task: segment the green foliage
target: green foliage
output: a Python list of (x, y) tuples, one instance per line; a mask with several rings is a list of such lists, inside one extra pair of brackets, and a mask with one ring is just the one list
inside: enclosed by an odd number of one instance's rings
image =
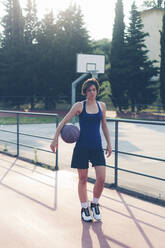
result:
[(2, 96), (6, 103), (19, 108), (22, 103), (26, 103), (27, 95), (30, 100), (32, 110), (35, 105), (36, 101), (43, 100), (47, 109), (54, 108), (60, 97), (64, 96), (66, 100), (70, 101), (71, 83), (78, 76), (75, 75), (76, 61), (76, 53), (87, 53), (92, 50), (90, 48), (88, 32), (84, 26), (83, 19), (80, 8), (75, 5), (70, 5), (68, 9), (60, 12), (56, 18), (56, 20), (52, 11), (47, 12), (43, 19), (39, 21), (37, 15), (37, 10), (35, 0), (28, 0), (22, 16), (22, 11), (18, 0), (5, 0), (5, 15), (2, 19), (3, 32), (0, 36), (1, 40), (0, 57), (0, 96)]
[(100, 100), (106, 103), (107, 107), (110, 105), (111, 105), (111, 99), (112, 95), (111, 92), (110, 83), (109, 81), (105, 81), (103, 82), (102, 83), (100, 87), (99, 97), (99, 101)]
[[(71, 92), (71, 82), (72, 82), (76, 79), (77, 75), (75, 77), (76, 63), (76, 54), (79, 53), (89, 53), (91, 49), (90, 50), (89, 42), (89, 38), (87, 30), (84, 27), (83, 16), (82, 16), (80, 8), (75, 5), (71, 5), (69, 8), (64, 11), (60, 12), (57, 18), (56, 25), (58, 38), (57, 42), (58, 50), (59, 58), (58, 56), (57, 70), (59, 71), (57, 79), (60, 84), (63, 88), (60, 90), (62, 91), (64, 95), (68, 95), (68, 92)], [(68, 100), (70, 101), (70, 95)]]
[(1, 24), (4, 29), (2, 35), (1, 44), (2, 42), (2, 47), (8, 48), (9, 49), (13, 49), (13, 53), (15, 51), (19, 52), (22, 47), (23, 37), (24, 22), (22, 14), (22, 10), (20, 6), (19, 0), (6, 0), (4, 3), (6, 11), (6, 15), (2, 18)]
[(93, 40), (91, 41), (92, 53), (95, 54), (104, 54), (106, 58), (106, 64), (110, 63), (109, 62), (109, 59), (111, 47), (111, 41), (107, 39), (103, 38), (105, 39), (97, 40)]
[[(47, 13), (46, 13), (43, 19), (41, 20), (39, 29), (37, 35), (37, 42), (36, 47), (38, 55), (38, 62), (36, 66), (38, 85), (39, 83), (38, 88), (37, 96), (42, 96), (42, 100), (43, 100), (45, 104), (45, 108), (48, 109), (53, 108), (51, 107), (55, 105), (54, 99), (49, 97), (53, 96), (56, 100), (59, 93), (59, 84), (55, 79), (57, 73), (56, 68), (57, 61), (58, 57), (56, 52), (57, 50), (56, 34), (55, 19), (52, 11), (51, 11)], [(52, 100), (50, 102), (48, 98)]]
[(161, 101), (163, 105), (164, 111), (165, 109), (165, 15), (164, 13), (163, 20), (163, 27), (161, 33), (161, 57), (160, 74), (160, 93)]
[(99, 96), (101, 100), (108, 99), (112, 96), (111, 95), (110, 82), (109, 81), (105, 81), (103, 82), (102, 83), (102, 84), (100, 88)]
[(148, 8), (161, 8), (163, 3), (163, 0), (145, 0), (143, 3), (143, 7)]
[[(24, 22), (20, 5), (18, 0), (6, 0), (5, 4), (6, 10), (6, 15), (2, 19), (1, 25), (3, 26), (3, 31), (1, 36), (2, 52), (3, 61), (3, 65), (0, 70), (3, 69), (2, 78), (3, 76), (2, 85), (3, 91), (3, 96), (10, 96), (14, 93), (19, 96), (23, 93), (22, 87), (24, 64)], [(19, 102), (14, 102), (15, 105), (19, 105)]]
[(34, 109), (35, 101), (38, 100), (37, 97), (39, 85), (39, 83), (37, 71), (38, 66), (39, 56), (36, 43), (37, 43), (37, 35), (39, 28), (39, 23), (37, 15), (36, 3), (35, 0), (27, 0), (27, 4), (24, 10), (24, 23), (25, 21), (24, 30), (24, 39), (25, 45), (24, 52), (25, 50), (25, 55), (24, 60), (25, 58), (24, 67), (24, 81), (26, 85), (26, 95), (31, 97), (29, 97), (31, 108), (32, 111)]
[(24, 33), (26, 47), (27, 46), (33, 47), (32, 46), (36, 41), (37, 31), (39, 27), (39, 23), (37, 15), (36, 3), (35, 0), (27, 0), (27, 4), (25, 8), (24, 9), (25, 14), (24, 19), (25, 24), (24, 25)]
[(135, 105), (140, 105), (138, 110), (145, 108), (149, 104), (153, 103), (157, 97), (157, 89), (155, 83), (151, 81), (153, 76), (157, 76), (158, 68), (153, 64), (157, 61), (150, 61), (147, 55), (148, 51), (144, 43), (145, 38), (149, 34), (143, 32), (143, 26), (140, 14), (137, 10), (135, 3), (133, 3), (131, 11), (130, 23), (127, 31), (125, 49), (125, 57), (124, 55), (125, 60), (126, 72), (125, 79), (127, 80), (128, 98), (131, 105), (132, 111), (135, 111)]
[(126, 83), (124, 79), (123, 75), (125, 72), (125, 66), (123, 62), (124, 48), (124, 31), (125, 27), (124, 22), (123, 5), (122, 0), (118, 0), (116, 4), (115, 15), (115, 20), (113, 30), (113, 36), (111, 46), (111, 52), (109, 56), (110, 64), (111, 65), (108, 76), (109, 76), (109, 80), (111, 83), (112, 96), (112, 100), (114, 104), (115, 107), (119, 107), (120, 111), (123, 107), (127, 106), (126, 89)]

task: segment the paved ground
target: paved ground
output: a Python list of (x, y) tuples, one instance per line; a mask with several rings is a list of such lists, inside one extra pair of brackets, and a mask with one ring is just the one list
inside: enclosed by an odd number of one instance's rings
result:
[[(165, 213), (164, 208), (129, 196), (110, 189), (104, 189), (102, 197), (100, 201), (102, 214), (102, 222), (83, 223), (80, 218), (80, 205), (77, 196), (77, 175), (71, 171), (62, 170), (57, 172), (53, 172), (13, 158), (0, 154), (0, 196), (1, 200), (0, 207), (0, 247), (5, 248), (96, 248), (165, 248)], [(93, 185), (88, 182), (88, 194), (89, 202), (92, 198), (92, 193)]]

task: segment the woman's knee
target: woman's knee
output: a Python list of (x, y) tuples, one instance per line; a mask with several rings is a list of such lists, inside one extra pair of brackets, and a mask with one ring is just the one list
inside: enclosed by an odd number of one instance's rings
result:
[(85, 176), (79, 176), (79, 183), (83, 184), (84, 186), (87, 182), (87, 177)]

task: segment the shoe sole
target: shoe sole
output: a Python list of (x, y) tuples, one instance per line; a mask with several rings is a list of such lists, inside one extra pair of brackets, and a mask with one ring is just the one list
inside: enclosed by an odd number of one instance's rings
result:
[(99, 219), (94, 218), (94, 217), (93, 215), (93, 217), (96, 221), (101, 222), (103, 220)]
[(81, 216), (81, 219), (85, 222), (92, 222), (92, 218), (91, 220), (84, 220)]

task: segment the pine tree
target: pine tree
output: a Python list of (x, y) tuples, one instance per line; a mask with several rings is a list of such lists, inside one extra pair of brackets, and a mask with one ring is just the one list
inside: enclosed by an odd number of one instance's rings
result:
[(139, 106), (136, 108), (139, 110), (148, 106), (146, 105), (155, 102), (157, 96), (157, 92), (155, 82), (152, 81), (152, 77), (157, 75), (159, 69), (153, 64), (157, 61), (150, 61), (147, 55), (148, 51), (145, 44), (144, 45), (145, 38), (149, 34), (143, 32), (143, 24), (140, 15), (134, 2), (132, 5), (131, 12), (130, 22), (127, 33), (126, 37), (125, 54), (125, 58), (126, 74), (128, 89), (128, 95), (132, 111), (135, 112), (135, 106)]
[(75, 80), (77, 76), (75, 72), (76, 64), (76, 53), (89, 53), (90, 51), (89, 38), (88, 33), (84, 25), (83, 16), (81, 12), (81, 9), (74, 4), (69, 6), (65, 11), (61, 11), (57, 17), (56, 24), (57, 36), (56, 36), (58, 52), (57, 50), (56, 52), (58, 55), (57, 69), (58, 73), (56, 79), (59, 83), (61, 87), (61, 91), (63, 95), (67, 96), (66, 100), (69, 102), (71, 98), (71, 83)]
[(1, 24), (3, 28), (2, 43), (2, 47), (10, 48), (11, 49), (13, 48), (18, 51), (17, 48), (21, 49), (22, 48), (23, 40), (23, 35), (24, 23), (22, 14), (22, 10), (20, 6), (19, 0), (7, 0), (4, 2), (6, 14), (2, 19), (2, 20)]
[(31, 45), (31, 46), (36, 42), (36, 38), (39, 26), (39, 23), (37, 15), (37, 11), (36, 4), (35, 0), (27, 0), (27, 5), (25, 9), (24, 8), (25, 14), (25, 19), (24, 17), (25, 22), (24, 29), (24, 33), (25, 41), (26, 45)]
[(165, 109), (165, 13), (163, 17), (163, 22), (161, 34), (161, 56), (160, 73), (160, 91), (161, 101), (163, 105), (164, 111)]
[(12, 28), (13, 12), (13, 3), (12, 5), (13, 1), (11, 0), (6, 0), (4, 3), (6, 14), (2, 19), (1, 24), (2, 28), (3, 26), (3, 31), (1, 37), (1, 46), (3, 47), (7, 47), (11, 45), (12, 35)]
[(58, 61), (58, 54), (55, 52), (58, 51), (58, 50), (56, 42), (56, 33), (55, 20), (54, 15), (52, 10), (50, 10), (50, 11), (46, 13), (41, 21), (39, 31), (37, 35), (37, 45), (40, 56), (38, 66), (38, 71), (40, 87), (37, 94), (41, 95), (43, 100), (45, 104), (46, 109), (50, 108), (55, 107), (55, 103), (57, 100), (59, 92), (59, 86), (56, 80), (56, 74), (58, 73), (56, 70), (56, 61)]
[(38, 77), (36, 68), (38, 63), (39, 57), (39, 55), (37, 49), (37, 35), (39, 28), (39, 21), (38, 21), (36, 4), (35, 0), (27, 0), (27, 5), (24, 10), (25, 14), (24, 20), (25, 22), (24, 29), (25, 49), (25, 71), (24, 76), (25, 74), (25, 80), (27, 83), (26, 91), (26, 95), (30, 96), (31, 109), (34, 109), (35, 100), (37, 100), (37, 95), (39, 86), (37, 82), (40, 80), (37, 80)]
[[(24, 37), (23, 33), (24, 27), (24, 22), (22, 14), (22, 10), (20, 6), (19, 0), (6, 0), (4, 4), (5, 4), (5, 8), (6, 14), (2, 19), (1, 24), (3, 28), (1, 44), (2, 44), (4, 60), (6, 64), (6, 69), (5, 85), (6, 89), (4, 93), (5, 94), (9, 96), (19, 96), (23, 95), (24, 87), (22, 83), (23, 73), (19, 72), (23, 72), (24, 54)], [(21, 98), (16, 97), (14, 101), (12, 98), (12, 103), (17, 105), (19, 107)]]
[(122, 107), (126, 107), (127, 105), (125, 81), (123, 77), (124, 69), (123, 57), (124, 49), (124, 31), (125, 27), (124, 22), (123, 5), (122, 0), (118, 0), (116, 4), (115, 15), (115, 20), (113, 30), (113, 36), (111, 45), (111, 49), (110, 58), (109, 57), (111, 67), (109, 73), (109, 77), (111, 85), (112, 95), (112, 100), (115, 106), (115, 107), (119, 107), (120, 112), (122, 109)]
[(161, 8), (163, 3), (163, 0), (146, 0), (143, 2), (143, 6), (149, 8)]

